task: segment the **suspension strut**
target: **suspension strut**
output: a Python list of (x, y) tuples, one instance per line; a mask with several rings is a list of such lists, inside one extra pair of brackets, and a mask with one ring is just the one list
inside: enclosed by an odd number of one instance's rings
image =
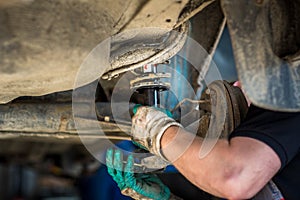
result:
[(171, 77), (171, 73), (159, 72), (158, 71), (159, 64), (148, 64), (135, 71), (135, 72), (137, 74), (136, 78), (130, 81), (130, 87), (133, 91), (137, 92), (141, 95), (143, 96), (143, 102), (138, 102), (141, 104), (147, 106), (161, 107), (160, 102), (160, 93), (162, 92), (170, 89), (170, 85), (169, 80)]

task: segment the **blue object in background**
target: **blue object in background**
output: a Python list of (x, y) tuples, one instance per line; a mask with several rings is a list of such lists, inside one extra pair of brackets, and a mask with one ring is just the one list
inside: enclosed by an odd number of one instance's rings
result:
[[(117, 184), (108, 173), (106, 165), (101, 165), (101, 166), (97, 171), (95, 174), (81, 178), (79, 181), (79, 188), (81, 195), (82, 200), (133, 200), (130, 197), (122, 195), (120, 190), (117, 185)], [(136, 147), (132, 142), (128, 141), (122, 141), (115, 145), (122, 149), (128, 151), (132, 151), (137, 148)]]
[(82, 200), (131, 200), (132, 198), (122, 195), (119, 188), (118, 189), (117, 183), (113, 181), (112, 177), (107, 173), (107, 167), (103, 164), (97, 171), (94, 175), (88, 176), (81, 179), (79, 185)]
[(107, 169), (105, 165), (102, 165), (97, 171), (94, 175), (88, 176), (85, 177), (80, 180), (79, 185), (82, 200), (131, 200), (131, 198), (122, 195), (117, 185), (107, 173)]
[(231, 40), (227, 26), (226, 26), (223, 32), (218, 45), (215, 53), (213, 57), (213, 60), (218, 68), (222, 78), (227, 81), (232, 82), (236, 81), (238, 79), (237, 76), (236, 67), (234, 59), (233, 50), (231, 42)]

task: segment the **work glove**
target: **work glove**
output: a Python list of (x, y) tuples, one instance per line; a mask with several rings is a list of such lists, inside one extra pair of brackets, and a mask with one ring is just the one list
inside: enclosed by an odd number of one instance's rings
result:
[(153, 107), (139, 107), (136, 112), (136, 113), (132, 119), (132, 124), (131, 135), (133, 142), (137, 143), (151, 153), (157, 155), (167, 161), (167, 160), (161, 151), (161, 146), (160, 144), (162, 136), (168, 127), (175, 126), (182, 127), (182, 125), (177, 122), (172, 118), (168, 116), (165, 112), (162, 112)]
[[(171, 195), (169, 188), (161, 182), (161, 180), (154, 174), (148, 174), (134, 173), (134, 159), (132, 155), (128, 155), (127, 162), (124, 162), (123, 157), (123, 153), (119, 150), (108, 149), (106, 156), (106, 163), (108, 170), (108, 172), (112, 177), (117, 184), (120, 189), (122, 194), (128, 196), (132, 197), (133, 199), (144, 200), (151, 200), (149, 199), (158, 200), (169, 200)], [(170, 199), (177, 199), (179, 199), (174, 197)]]

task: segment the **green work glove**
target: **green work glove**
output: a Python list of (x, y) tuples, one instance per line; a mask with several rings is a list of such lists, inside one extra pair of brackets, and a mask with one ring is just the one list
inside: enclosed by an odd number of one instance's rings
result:
[(171, 126), (175, 126), (182, 127), (182, 125), (177, 122), (167, 114), (153, 107), (139, 107), (136, 112), (132, 120), (131, 136), (133, 141), (141, 146), (145, 149), (154, 154), (157, 155), (167, 161), (167, 160), (164, 156), (161, 151), (160, 143), (162, 136), (167, 128)]
[(134, 199), (141, 199), (148, 200), (152, 199), (157, 200), (166, 200), (170, 199), (171, 194), (169, 188), (161, 182), (161, 180), (154, 174), (146, 174), (134, 173), (134, 159), (132, 155), (129, 155), (126, 164), (124, 164), (123, 153), (119, 150), (108, 149), (106, 156), (106, 164), (108, 169), (108, 173), (109, 173), (117, 184), (121, 191), (124, 195), (132, 197)]

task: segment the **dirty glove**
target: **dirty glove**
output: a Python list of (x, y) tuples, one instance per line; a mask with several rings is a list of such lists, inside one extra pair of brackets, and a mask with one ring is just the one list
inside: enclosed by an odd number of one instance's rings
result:
[(157, 200), (166, 200), (170, 199), (171, 194), (169, 188), (161, 182), (161, 180), (154, 174), (146, 174), (134, 173), (134, 159), (132, 155), (128, 156), (127, 162), (125, 165), (123, 158), (123, 153), (119, 150), (108, 149), (106, 156), (106, 163), (108, 170), (108, 172), (117, 183), (123, 195), (129, 196), (137, 200), (148, 200), (152, 199)]
[(173, 126), (177, 126), (182, 127), (182, 125), (177, 122), (166, 114), (152, 107), (139, 107), (136, 113), (132, 119), (132, 127), (131, 132), (133, 141), (139, 144), (152, 153), (157, 155), (166, 160), (167, 160), (161, 152), (160, 142), (163, 134), (168, 127)]

